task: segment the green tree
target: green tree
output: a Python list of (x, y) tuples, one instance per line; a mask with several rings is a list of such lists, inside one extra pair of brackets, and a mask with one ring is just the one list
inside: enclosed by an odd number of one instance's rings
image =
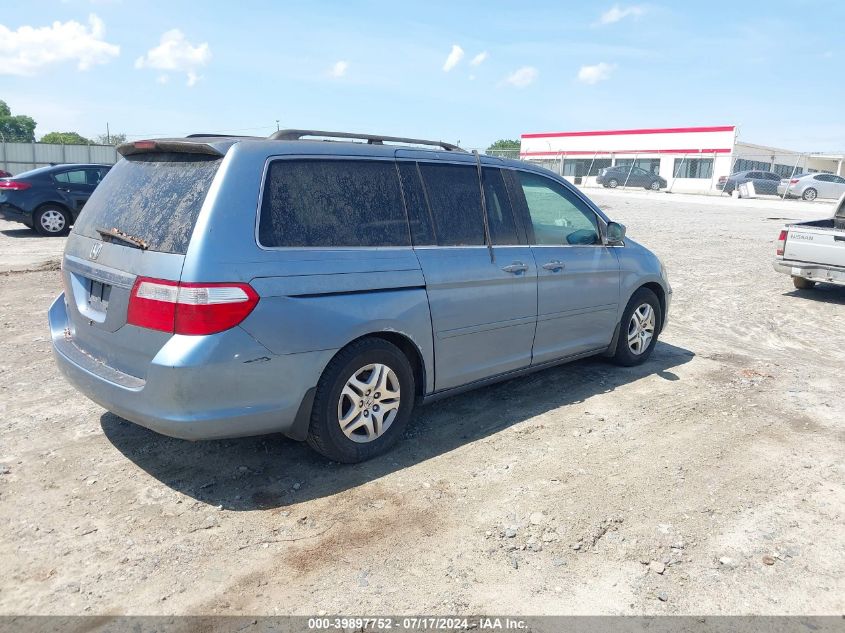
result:
[(12, 116), (10, 108), (5, 101), (0, 100), (0, 141), (13, 142), (32, 142), (36, 139), (34, 134), (36, 123), (31, 117), (24, 115), (18, 115)]
[(92, 141), (75, 132), (52, 132), (42, 136), (39, 142), (46, 143), (50, 143), (70, 145), (84, 145), (91, 144)]
[(101, 134), (96, 137), (95, 140), (96, 143), (102, 145), (112, 145), (117, 146), (122, 144), (126, 142), (127, 137), (125, 133), (112, 133), (109, 135)]
[(514, 151), (514, 150), (518, 151), (520, 148), (520, 140), (504, 139), (500, 139), (491, 144), (487, 149), (488, 152), (493, 151), (501, 151), (506, 150)]

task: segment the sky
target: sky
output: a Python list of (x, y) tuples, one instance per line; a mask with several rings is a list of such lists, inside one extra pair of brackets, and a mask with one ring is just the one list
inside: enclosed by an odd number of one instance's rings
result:
[(845, 1), (743, 2), (548, 2), (407, 0), (221, 2), (98, 0), (0, 1), (0, 96), (16, 114), (28, 114), (37, 121), (36, 137), (52, 131), (75, 131), (92, 138), (109, 130), (128, 134), (130, 139), (204, 132), (267, 135), (279, 127), (353, 131), (444, 140), (482, 149), (499, 138), (518, 138), (521, 133), (685, 126), (738, 125), (740, 140), (804, 151), (845, 151), (845, 37)]

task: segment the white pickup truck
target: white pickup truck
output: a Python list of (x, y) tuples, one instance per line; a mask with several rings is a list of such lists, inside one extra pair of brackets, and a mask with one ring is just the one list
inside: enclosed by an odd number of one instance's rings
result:
[(838, 200), (833, 218), (786, 225), (781, 231), (778, 238), (774, 266), (776, 271), (790, 275), (796, 288), (801, 289), (811, 289), (819, 282), (835, 284), (845, 286), (845, 194)]

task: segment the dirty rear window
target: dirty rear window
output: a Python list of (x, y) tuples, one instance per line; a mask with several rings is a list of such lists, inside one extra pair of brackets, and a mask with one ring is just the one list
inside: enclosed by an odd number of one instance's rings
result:
[(74, 227), (74, 232), (100, 240), (97, 228), (109, 229), (116, 228), (122, 232), (145, 241), (152, 251), (185, 254), (201, 207), (222, 159), (218, 157), (184, 153), (147, 153), (128, 156), (116, 164), (98, 186), (84, 207)]
[(391, 161), (357, 160), (278, 160), (270, 164), (263, 195), (259, 228), (259, 243), (266, 247), (319, 247), (406, 246), (410, 244), (409, 228), (401, 195), (396, 165)]

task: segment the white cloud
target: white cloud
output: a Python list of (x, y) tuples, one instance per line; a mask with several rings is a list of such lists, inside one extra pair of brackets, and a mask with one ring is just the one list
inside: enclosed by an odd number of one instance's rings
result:
[(443, 66), (443, 71), (448, 72), (456, 66), (464, 56), (464, 52), (462, 48), (456, 44), (453, 45), (449, 54), (447, 57)]
[(529, 85), (535, 81), (539, 73), (536, 68), (529, 66), (525, 66), (518, 69), (506, 77), (504, 82), (518, 88), (523, 88)]
[(103, 40), (105, 29), (103, 21), (93, 13), (88, 18), (88, 26), (72, 20), (63, 23), (55, 20), (51, 26), (40, 27), (22, 26), (13, 31), (0, 23), (0, 74), (23, 75), (32, 75), (43, 68), (52, 64), (71, 61), (76, 63), (78, 70), (87, 70), (95, 65), (107, 63), (110, 59), (119, 55), (120, 47)]
[(208, 64), (211, 58), (211, 51), (207, 42), (194, 46), (186, 40), (184, 34), (177, 28), (164, 33), (161, 37), (159, 45), (149, 50), (145, 55), (138, 58), (135, 63), (136, 69), (147, 68), (165, 71), (185, 73), (188, 87), (194, 86), (201, 78), (197, 71)]
[(339, 78), (344, 76), (349, 66), (348, 61), (340, 60), (333, 65), (330, 73), (332, 77)]
[(632, 17), (637, 18), (641, 16), (646, 12), (646, 8), (641, 5), (633, 5), (625, 7), (621, 7), (617, 4), (612, 7), (600, 15), (599, 22), (601, 25), (616, 23), (628, 17)]
[(608, 79), (617, 66), (614, 64), (610, 64), (603, 62), (593, 65), (585, 65), (580, 68), (577, 77), (579, 81), (591, 85)]
[(478, 66), (485, 61), (488, 57), (487, 51), (484, 51), (474, 56), (470, 63), (473, 66)]

